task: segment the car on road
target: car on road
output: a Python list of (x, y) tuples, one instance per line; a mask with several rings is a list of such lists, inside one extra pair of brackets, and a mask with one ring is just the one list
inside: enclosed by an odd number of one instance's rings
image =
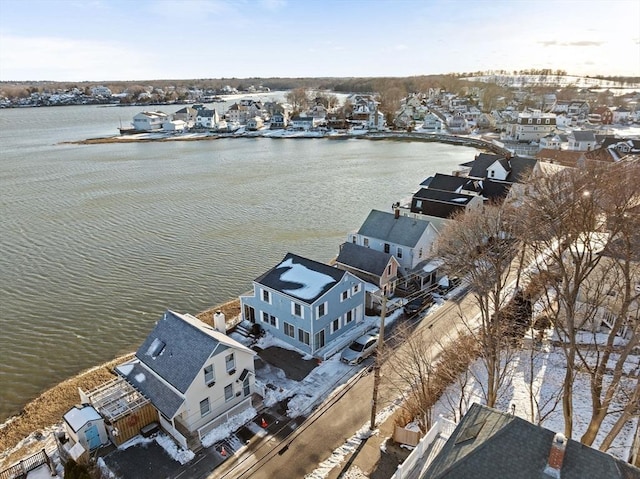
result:
[(403, 308), (404, 314), (407, 316), (411, 316), (418, 313), (425, 308), (433, 304), (433, 296), (429, 293), (425, 294), (415, 298), (406, 303)]
[(342, 362), (353, 365), (354, 364), (358, 364), (375, 352), (377, 345), (379, 334), (369, 333), (361, 336), (355, 340), (346, 348), (342, 351), (340, 359)]

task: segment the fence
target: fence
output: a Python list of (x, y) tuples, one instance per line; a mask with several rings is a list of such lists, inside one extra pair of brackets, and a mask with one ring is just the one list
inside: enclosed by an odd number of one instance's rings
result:
[(456, 423), (441, 417), (439, 419), (426, 434), (402, 464), (400, 464), (391, 479), (404, 479), (410, 477), (413, 470), (420, 461), (420, 465), (424, 470), (432, 458), (433, 454), (421, 461), (427, 450), (431, 453), (436, 451), (429, 451), (433, 443), (440, 438), (446, 441), (456, 427)]
[(27, 458), (22, 460), (18, 463), (0, 472), (0, 479), (16, 479), (26, 477), (27, 473), (45, 464), (49, 467), (50, 472), (55, 472), (55, 471), (49, 458), (44, 449), (39, 452)]

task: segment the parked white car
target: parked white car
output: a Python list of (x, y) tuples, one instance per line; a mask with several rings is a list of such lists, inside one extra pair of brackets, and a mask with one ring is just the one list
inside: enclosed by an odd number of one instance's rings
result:
[(342, 351), (340, 360), (348, 364), (358, 364), (375, 352), (378, 340), (378, 334), (369, 333), (359, 337), (350, 344), (347, 348)]

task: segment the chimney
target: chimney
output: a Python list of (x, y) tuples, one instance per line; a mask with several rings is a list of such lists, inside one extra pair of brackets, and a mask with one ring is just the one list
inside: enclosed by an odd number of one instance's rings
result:
[(561, 433), (556, 433), (553, 439), (549, 455), (547, 464), (544, 470), (544, 474), (555, 479), (560, 479), (563, 462), (567, 441), (566, 437)]
[(222, 312), (222, 311), (219, 310), (215, 312), (213, 316), (214, 328), (215, 329), (224, 334), (226, 334), (226, 323), (225, 316)]
[(399, 218), (400, 214), (399, 208), (397, 207), (395, 208), (394, 209), (394, 218), (397, 219)]

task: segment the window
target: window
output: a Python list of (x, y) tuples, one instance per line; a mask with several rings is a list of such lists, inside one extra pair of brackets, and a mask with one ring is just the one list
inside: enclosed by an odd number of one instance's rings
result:
[(284, 322), (284, 334), (292, 338), (295, 336), (295, 327), (292, 325), (286, 322)]
[(327, 306), (326, 308), (327, 303), (325, 302), (326, 303), (321, 303), (317, 308), (317, 317), (319, 318), (323, 316), (327, 313)]
[(423, 250), (421, 247), (419, 250), (419, 257), (421, 258), (423, 255)]
[(345, 324), (349, 324), (353, 319), (353, 312), (351, 309), (349, 312), (348, 310), (346, 314), (345, 315)]
[(403, 256), (403, 252), (402, 248), (398, 247), (397, 250), (397, 256), (400, 260)]
[(200, 402), (200, 409), (201, 417), (203, 417), (210, 413), (210, 407), (209, 398), (206, 398)]
[(293, 304), (292, 302), (292, 314), (295, 316), (302, 318), (304, 317), (303, 314), (302, 306), (299, 304), (294, 302)]
[(301, 329), (298, 329), (298, 340), (303, 343), (307, 345), (311, 344), (310, 343), (310, 337), (309, 332), (305, 331)]
[(385, 243), (384, 246), (384, 251), (385, 253), (389, 253), (390, 251), (390, 245), (387, 243)]
[(369, 242), (368, 238), (364, 238), (363, 243), (365, 247), (369, 247)]
[(490, 176), (491, 178), (495, 177), (495, 170), (490, 170)]
[(214, 383), (215, 381), (215, 377), (214, 372), (213, 365), (209, 365), (204, 368), (204, 379), (205, 383), (207, 386)]
[(234, 353), (231, 353), (225, 357), (226, 371), (228, 372), (235, 371), (235, 360)]
[(271, 325), (277, 328), (278, 326), (277, 319), (275, 316), (271, 315), (266, 312), (262, 311), (262, 321)]
[(342, 292), (341, 297), (341, 301), (346, 301), (349, 297), (349, 290), (346, 290)]
[(225, 386), (224, 391), (225, 398), (225, 402), (227, 402), (233, 399), (233, 384), (228, 384), (230, 385)]
[(271, 296), (269, 291), (263, 289), (262, 292), (262, 300), (270, 304), (271, 302)]
[(391, 265), (390, 263), (387, 267), (387, 275), (390, 276), (391, 274)]
[(331, 326), (331, 332), (332, 334), (339, 330), (340, 328), (340, 318), (336, 318), (336, 319), (332, 321)]
[(315, 341), (315, 349), (319, 349), (324, 347), (325, 345), (325, 331), (324, 329), (315, 334), (314, 343)]
[(415, 208), (422, 208), (422, 200), (416, 200), (415, 206), (417, 207)]
[(355, 284), (352, 289), (352, 294), (357, 294), (360, 290), (360, 284)]
[(357, 238), (355, 235), (352, 237), (352, 243), (355, 244), (356, 244)]

